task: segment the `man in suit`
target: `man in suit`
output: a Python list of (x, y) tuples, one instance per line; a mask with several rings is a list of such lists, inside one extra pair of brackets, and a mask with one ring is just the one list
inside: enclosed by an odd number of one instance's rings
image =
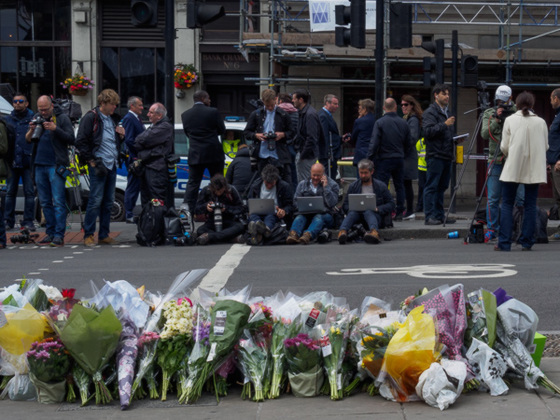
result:
[(188, 204), (190, 211), (194, 211), (198, 196), (200, 185), (206, 168), (212, 177), (217, 174), (223, 174), (225, 157), (219, 135), (224, 136), (226, 131), (224, 121), (216, 108), (210, 107), (210, 98), (207, 92), (200, 90), (193, 94), (194, 104), (192, 108), (184, 112), (181, 116), (184, 130), (189, 140), (188, 162), (189, 166), (189, 178), (183, 201)]
[[(137, 151), (134, 146), (135, 139), (140, 134), (146, 130), (141, 119), (141, 115), (144, 107), (142, 99), (136, 96), (133, 96), (128, 99), (127, 104), (129, 111), (123, 118), (122, 123), (125, 130), (125, 143), (128, 150), (128, 157), (127, 166), (137, 159)], [(140, 178), (129, 172), (127, 176), (127, 185), (124, 198), (125, 214), (127, 223), (133, 223), (133, 210), (137, 201), (140, 190)]]
[(322, 137), (321, 133), (322, 129), (317, 111), (310, 104), (310, 95), (308, 91), (304, 89), (298, 89), (292, 95), (294, 107), (299, 110), (299, 117), (296, 137), (294, 143), (297, 152), (296, 159), (296, 168), (299, 182), (309, 179), (311, 174), (311, 168), (317, 159), (319, 151), (319, 142)]
[[(333, 113), (339, 108), (339, 100), (334, 94), (327, 94), (324, 98), (324, 105), (322, 109), (318, 111), (319, 118), (322, 126), (323, 136), (319, 143), (319, 162), (323, 164), (332, 179), (336, 181), (337, 173), (337, 160), (341, 158), (341, 138), (338, 127), (333, 117)], [(329, 159), (330, 161), (330, 174), (329, 171)]]

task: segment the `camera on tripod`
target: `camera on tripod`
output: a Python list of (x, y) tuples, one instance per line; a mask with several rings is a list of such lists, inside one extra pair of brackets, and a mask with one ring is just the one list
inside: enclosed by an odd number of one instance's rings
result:
[(36, 125), (35, 126), (31, 139), (34, 142), (38, 142), (44, 131), (43, 123), (48, 121), (48, 120), (39, 115), (29, 122), (34, 125)]
[[(494, 111), (493, 117), (499, 120), (503, 123), (507, 117), (511, 115), (515, 112), (513, 109), (513, 104), (502, 103), (494, 107), (495, 109), (495, 113)], [(497, 110), (499, 109), (503, 109), (503, 110), (500, 115), (498, 115)]]
[(265, 138), (267, 142), (267, 147), (269, 151), (275, 150), (276, 146), (276, 140), (277, 136), (275, 132), (271, 131), (265, 133)]
[(12, 235), (10, 239), (13, 244), (20, 243), (24, 244), (35, 243), (35, 240), (38, 238), (39, 234), (30, 234), (30, 231), (27, 229), (23, 229), (19, 234), (13, 235)]

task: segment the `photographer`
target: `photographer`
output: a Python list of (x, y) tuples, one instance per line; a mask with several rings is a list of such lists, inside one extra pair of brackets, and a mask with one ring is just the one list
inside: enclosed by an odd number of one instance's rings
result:
[(504, 165), (504, 155), (500, 149), (500, 145), (502, 137), (503, 123), (508, 116), (516, 112), (516, 108), (512, 101), (512, 91), (509, 86), (503, 85), (497, 88), (495, 95), (495, 106), (488, 109), (484, 112), (480, 134), (483, 139), (488, 141), (489, 154), (488, 159), (487, 174), (488, 178), (487, 185), (487, 231), (485, 235), (485, 242), (496, 242), (499, 230), (499, 210), (502, 191), (502, 183), (499, 179)]
[(221, 243), (239, 239), (240, 234), (244, 231), (244, 225), (239, 221), (243, 211), (243, 205), (239, 194), (236, 189), (229, 186), (224, 176), (220, 174), (216, 174), (211, 179), (209, 185), (205, 187), (200, 191), (195, 209), (195, 215), (206, 219), (205, 223), (197, 229), (197, 241), (199, 245), (206, 245), (212, 243)]
[(64, 245), (67, 212), (65, 192), (65, 186), (69, 163), (68, 146), (73, 145), (75, 139), (72, 124), (69, 118), (65, 114), (54, 115), (54, 110), (51, 98), (47, 96), (41, 96), (37, 101), (38, 112), (29, 123), (29, 129), (24, 137), (28, 143), (34, 143), (32, 156), (34, 176), (40, 202), (46, 222), (46, 235), (39, 243), (59, 247)]
[(244, 133), (245, 138), (253, 141), (255, 146), (252, 154), (252, 158), (257, 160), (257, 169), (259, 174), (267, 164), (272, 164), (278, 168), (282, 179), (289, 183), (292, 183), (291, 166), (291, 158), (287, 141), (293, 137), (293, 128), (291, 122), (291, 117), (281, 108), (276, 106), (276, 91), (269, 89), (265, 89), (262, 93), (261, 97), (265, 107), (255, 110), (250, 115)]

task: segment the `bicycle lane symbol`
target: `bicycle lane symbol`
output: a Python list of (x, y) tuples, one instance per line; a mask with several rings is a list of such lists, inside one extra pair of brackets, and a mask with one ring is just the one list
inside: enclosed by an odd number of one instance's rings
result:
[(517, 271), (513, 269), (516, 265), (506, 264), (442, 264), (440, 265), (419, 265), (407, 267), (383, 268), (358, 268), (342, 269), (336, 272), (326, 272), (327, 275), (334, 275), (338, 276), (355, 275), (388, 274), (404, 274), (418, 278), (464, 279), (487, 278), (497, 278), (517, 275)]

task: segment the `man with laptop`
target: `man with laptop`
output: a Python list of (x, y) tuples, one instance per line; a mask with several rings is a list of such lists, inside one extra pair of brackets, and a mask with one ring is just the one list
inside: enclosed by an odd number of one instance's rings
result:
[(380, 240), (378, 229), (383, 226), (383, 220), (386, 216), (390, 217), (395, 208), (395, 204), (386, 184), (379, 180), (373, 179), (374, 165), (372, 161), (367, 159), (362, 159), (358, 164), (359, 179), (352, 183), (349, 187), (343, 203), (343, 210), (347, 215), (340, 227), (338, 238), (339, 244), (345, 244), (348, 239), (348, 232), (355, 224), (365, 222), (368, 231), (364, 236), (364, 242), (371, 244), (378, 244)]
[(271, 164), (267, 164), (263, 169), (260, 177), (251, 185), (248, 196), (249, 216), (248, 232), (250, 236), (249, 241), (251, 245), (260, 245), (269, 238), (275, 226), (282, 219), (292, 214), (294, 209), (293, 204), (293, 191), (291, 185), (287, 182), (280, 178), (280, 173), (277, 167)]
[(306, 245), (315, 240), (323, 228), (332, 228), (334, 221), (332, 213), (338, 201), (339, 187), (335, 181), (325, 175), (325, 169), (323, 165), (319, 163), (314, 163), (311, 168), (311, 174), (310, 179), (302, 180), (298, 185), (294, 197), (294, 204), (297, 208), (298, 213), (292, 224), (286, 244), (296, 244), (300, 243)]

